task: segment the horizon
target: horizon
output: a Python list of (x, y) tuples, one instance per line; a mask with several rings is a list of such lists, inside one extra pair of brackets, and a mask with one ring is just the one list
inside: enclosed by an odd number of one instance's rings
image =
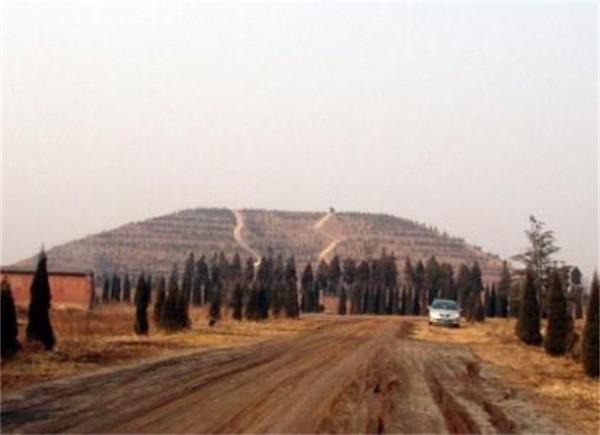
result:
[(1, 264), (10, 264), (35, 254), (41, 245), (51, 247), (126, 224), (195, 207), (189, 205), (297, 211), (337, 209), (395, 216), (432, 226), (508, 260), (528, 245), (524, 234), (530, 213), (547, 224), (561, 249), (554, 258), (578, 266), (587, 279), (598, 266), (598, 4), (442, 4), (204, 4), (11, 4), (2, 8), (2, 187)]

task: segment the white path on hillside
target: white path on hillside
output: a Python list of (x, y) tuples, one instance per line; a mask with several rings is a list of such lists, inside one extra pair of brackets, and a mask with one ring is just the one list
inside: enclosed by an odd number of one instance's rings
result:
[(233, 236), (237, 243), (257, 261), (261, 259), (261, 255), (256, 251), (248, 245), (248, 243), (244, 240), (242, 236), (242, 232), (244, 227), (244, 221), (243, 212), (239, 210), (232, 210), (233, 213), (236, 219), (236, 225), (234, 229)]
[(334, 213), (330, 212), (324, 216), (317, 221), (313, 227), (313, 229), (322, 233), (332, 240), (320, 253), (319, 256), (319, 261), (326, 259), (334, 251), (336, 247), (343, 239), (337, 237), (331, 233), (323, 229), (324, 224), (334, 216)]

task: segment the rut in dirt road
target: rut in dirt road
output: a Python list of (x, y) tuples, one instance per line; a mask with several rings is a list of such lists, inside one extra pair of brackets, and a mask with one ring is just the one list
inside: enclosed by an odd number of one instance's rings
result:
[(243, 347), (205, 351), (88, 376), (46, 383), (17, 394), (2, 396), (2, 431), (8, 433), (36, 433), (59, 432), (82, 433), (415, 433), (476, 433), (565, 432), (545, 416), (540, 414), (519, 394), (506, 386), (463, 347), (431, 343), (410, 339), (410, 331), (415, 321), (398, 318), (347, 317), (343, 319), (334, 317), (317, 330), (299, 336)]

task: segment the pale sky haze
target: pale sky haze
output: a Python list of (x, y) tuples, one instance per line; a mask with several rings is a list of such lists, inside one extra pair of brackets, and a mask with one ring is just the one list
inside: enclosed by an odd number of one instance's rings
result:
[(562, 249), (558, 258), (579, 265), (588, 277), (598, 264), (598, 3), (299, 3), (109, 2), (16, 2), (2, 5), (2, 181), (1, 264), (7, 264), (34, 254), (43, 242), (48, 247), (129, 222), (186, 208), (220, 206), (324, 211), (331, 205), (340, 210), (383, 212), (432, 224), (506, 258), (526, 246), (524, 233), (530, 213), (549, 223)]

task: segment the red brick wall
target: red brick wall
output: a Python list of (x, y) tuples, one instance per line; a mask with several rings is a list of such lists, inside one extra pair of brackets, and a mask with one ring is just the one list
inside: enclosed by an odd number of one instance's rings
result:
[[(81, 275), (66, 275), (58, 274), (56, 275), (49, 273), (49, 280), (51, 291), (51, 304), (53, 308), (64, 308), (69, 307), (86, 309), (90, 308), (90, 303), (93, 293), (93, 281), (91, 276)], [(17, 305), (26, 306), (29, 302), (31, 282), (33, 278), (33, 274), (29, 273), (21, 273), (1, 272), (0, 278), (5, 276), (10, 283), (14, 300)]]

